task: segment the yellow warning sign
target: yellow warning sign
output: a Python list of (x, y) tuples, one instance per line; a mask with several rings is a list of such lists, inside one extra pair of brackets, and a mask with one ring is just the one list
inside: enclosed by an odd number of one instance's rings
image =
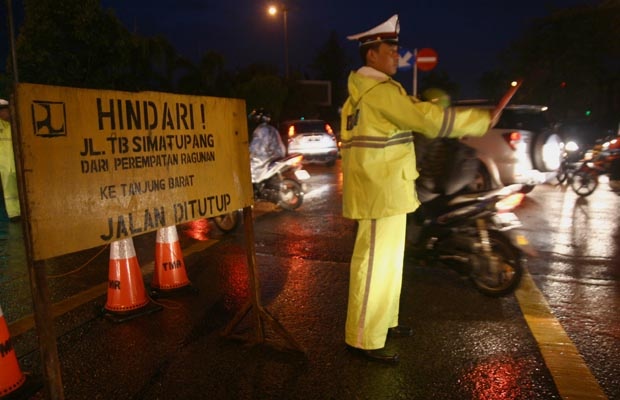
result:
[(188, 221), (220, 215), (251, 205), (253, 196), (250, 174), (245, 101), (236, 99), (181, 95), (155, 92), (122, 92), (27, 84), (17, 85), (16, 99), (26, 196), (29, 212), (35, 261), (89, 248)]

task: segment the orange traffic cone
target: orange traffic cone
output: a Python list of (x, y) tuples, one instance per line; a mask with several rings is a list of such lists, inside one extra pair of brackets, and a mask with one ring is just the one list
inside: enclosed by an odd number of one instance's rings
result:
[(156, 240), (155, 263), (151, 286), (154, 295), (158, 295), (192, 289), (191, 284), (187, 276), (185, 265), (177, 232), (176, 225), (158, 229)]
[(0, 391), (0, 398), (1, 398), (17, 390), (25, 383), (26, 379), (19, 366), (15, 352), (13, 348), (5, 318), (1, 306), (0, 308)]
[(118, 241), (112, 242), (110, 250), (108, 291), (107, 292), (107, 301), (104, 308), (107, 317), (117, 322), (122, 322), (129, 319), (163, 309), (162, 307), (151, 302), (147, 296), (139, 264), (137, 258), (132, 238), (131, 237)]

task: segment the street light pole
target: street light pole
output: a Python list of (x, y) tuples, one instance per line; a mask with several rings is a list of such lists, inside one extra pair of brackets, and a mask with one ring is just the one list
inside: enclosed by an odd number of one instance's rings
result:
[(285, 5), (284, 7), (283, 5), (283, 21), (284, 27), (285, 49), (285, 76), (288, 81), (289, 79), (289, 58), (288, 33), (288, 29), (287, 18), (288, 10)]
[(284, 4), (277, 6), (273, 5), (268, 8), (268, 13), (273, 16), (277, 14), (280, 10), (283, 15), (284, 42), (285, 50), (284, 48), (285, 56), (285, 76), (288, 81), (289, 77), (289, 67), (288, 30), (288, 23), (287, 19), (288, 15), (288, 8)]

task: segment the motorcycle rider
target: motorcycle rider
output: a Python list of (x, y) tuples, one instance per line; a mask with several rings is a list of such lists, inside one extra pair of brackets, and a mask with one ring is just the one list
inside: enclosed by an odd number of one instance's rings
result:
[(258, 123), (252, 134), (250, 146), (250, 161), (252, 181), (256, 182), (260, 176), (268, 167), (271, 161), (282, 158), (286, 155), (286, 148), (282, 141), (278, 131), (271, 123), (271, 114), (262, 108), (252, 110), (249, 116), (250, 120)]
[(386, 337), (412, 336), (412, 329), (399, 324), (399, 302), (401, 289), (406, 225), (406, 214), (414, 211), (420, 203), (416, 195), (414, 181), (418, 177), (413, 142), (415, 132), (431, 137), (457, 137), (466, 134), (483, 135), (499, 116), (498, 112), (478, 109), (456, 110), (428, 102), (421, 102), (409, 97), (403, 87), (390, 77), (396, 73), (398, 65), (398, 39), (399, 29), (398, 14), (369, 31), (347, 37), (359, 41), (361, 56), (364, 66), (350, 74), (348, 81), (349, 97), (343, 107), (341, 116), (343, 189), (343, 216), (358, 221), (356, 239), (351, 261), (348, 307), (345, 328), (345, 341), (349, 349), (371, 360), (392, 363), (398, 362), (399, 355), (385, 349)]

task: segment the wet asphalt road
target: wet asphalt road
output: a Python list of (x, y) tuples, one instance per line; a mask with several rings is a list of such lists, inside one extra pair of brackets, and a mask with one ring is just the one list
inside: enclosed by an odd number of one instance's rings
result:
[[(398, 366), (371, 363), (347, 353), (343, 341), (349, 258), (352, 250), (355, 225), (340, 216), (340, 175), (338, 166), (331, 168), (311, 166), (310, 190), (301, 209), (289, 213), (259, 202), (254, 209), (255, 245), (263, 305), (303, 348), (306, 354), (279, 349), (288, 342), (267, 324), (265, 345), (256, 346), (219, 335), (248, 299), (246, 246), (243, 227), (231, 235), (224, 235), (205, 222), (178, 227), (190, 280), (198, 293), (157, 300), (163, 310), (119, 325), (100, 316), (105, 297), (109, 251), (104, 247), (47, 261), (52, 302), (60, 306), (55, 326), (66, 399), (556, 399), (562, 398), (554, 376), (540, 350), (538, 339), (529, 328), (520, 303), (528, 294), (492, 299), (477, 293), (470, 284), (451, 272), (407, 263), (405, 269), (400, 322), (414, 328), (414, 337), (387, 342), (402, 355)], [(603, 184), (585, 201), (558, 185), (535, 188), (519, 212), (526, 233), (539, 251), (539, 257), (529, 260), (528, 269), (554, 315), (576, 347), (607, 398), (620, 400), (620, 317), (617, 312), (620, 300), (620, 230), (616, 216), (620, 198)], [(35, 333), (28, 321), (31, 302), (26, 269), (19, 265), (19, 241), (8, 241), (3, 249), (0, 298), (22, 369), (40, 377), (41, 367)], [(133, 239), (147, 286), (150, 281), (154, 247), (154, 233)], [(252, 336), (256, 331), (252, 312), (234, 330)], [(9, 226), (13, 238), (19, 234), (19, 226)], [(43, 389), (32, 398), (44, 398)]]

